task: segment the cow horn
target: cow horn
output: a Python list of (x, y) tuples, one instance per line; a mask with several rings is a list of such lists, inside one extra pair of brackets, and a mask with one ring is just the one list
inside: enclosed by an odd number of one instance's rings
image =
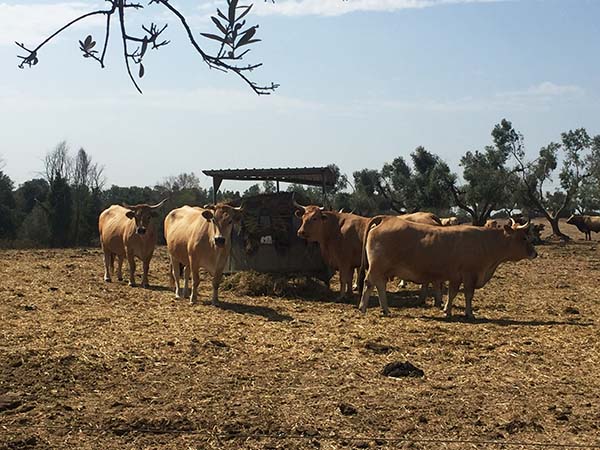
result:
[(203, 205), (203, 209), (215, 209), (215, 205), (211, 203)]
[(134, 205), (130, 205), (127, 203), (123, 202), (122, 205), (124, 208), (132, 210), (136, 208), (136, 206)]
[(293, 206), (298, 209), (304, 212), (306, 208), (298, 203), (295, 199), (292, 199), (293, 203)]
[(155, 205), (149, 206), (150, 209), (156, 209), (162, 206), (167, 200), (167, 198), (166, 198), (162, 200), (162, 201)]
[(322, 211), (325, 211), (325, 207), (323, 206), (318, 208), (320, 209), (318, 210)]
[(528, 220), (524, 225), (520, 225), (515, 228), (517, 229), (524, 230), (528, 230), (531, 224), (531, 222), (529, 218)]
[(510, 221), (510, 227), (516, 229), (515, 226), (516, 225), (517, 225), (516, 221), (511, 217), (510, 219), (511, 223)]

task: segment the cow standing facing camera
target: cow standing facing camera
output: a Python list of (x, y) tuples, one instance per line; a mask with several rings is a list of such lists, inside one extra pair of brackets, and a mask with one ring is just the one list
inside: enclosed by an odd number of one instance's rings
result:
[(157, 240), (157, 235), (152, 219), (157, 215), (156, 211), (166, 200), (166, 199), (155, 205), (142, 204), (134, 205), (113, 205), (103, 211), (99, 217), (99, 230), (101, 246), (104, 253), (105, 281), (110, 282), (113, 274), (115, 256), (118, 260), (117, 267), (117, 277), (120, 282), (123, 278), (122, 273), (123, 258), (127, 258), (129, 266), (129, 286), (135, 286), (135, 258), (142, 260), (143, 272), (141, 285), (145, 288), (149, 286), (148, 279), (149, 266)]
[[(177, 298), (182, 298), (187, 294), (188, 286), (188, 279), (191, 272), (192, 279), (192, 290), (190, 296), (190, 301), (193, 305), (197, 299), (199, 283), (199, 268), (205, 268), (212, 276), (212, 304), (216, 305), (218, 301), (218, 288), (222, 278), (223, 271), (229, 257), (231, 246), (231, 233), (234, 225), (239, 224), (242, 218), (242, 209), (223, 204), (209, 205), (204, 208), (185, 206), (172, 210), (166, 217), (164, 223), (164, 231), (171, 263), (171, 275), (175, 285), (175, 293)], [(180, 290), (180, 266), (185, 266), (184, 281), (184, 290)]]

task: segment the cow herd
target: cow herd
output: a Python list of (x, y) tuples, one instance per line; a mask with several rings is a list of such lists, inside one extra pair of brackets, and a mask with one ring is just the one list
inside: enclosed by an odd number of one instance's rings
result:
[[(361, 294), (359, 309), (364, 315), (373, 289), (377, 288), (380, 305), (384, 315), (389, 315), (386, 292), (387, 282), (395, 277), (421, 284), (421, 298), (425, 299), (429, 284), (433, 286), (434, 305), (442, 305), (442, 287), (448, 282), (448, 294), (444, 309), (446, 317), (452, 316), (452, 303), (461, 285), (464, 291), (467, 317), (473, 318), (472, 304), (473, 292), (488, 283), (500, 263), (535, 258), (537, 254), (529, 236), (530, 223), (520, 224), (512, 220), (504, 225), (489, 222), (483, 227), (459, 224), (456, 218), (441, 219), (431, 213), (420, 212), (398, 216), (379, 216), (368, 218), (349, 213), (329, 211), (317, 206), (302, 206), (294, 201), (295, 214), (302, 221), (296, 235), (310, 242), (318, 242), (325, 263), (340, 274), (340, 299), (352, 297), (354, 273), (358, 272), (358, 289)], [(164, 230), (170, 261), (170, 278), (177, 298), (189, 297), (191, 304), (197, 301), (201, 267), (212, 275), (212, 304), (218, 303), (218, 289), (230, 253), (232, 229), (242, 221), (242, 209), (220, 203), (203, 207), (184, 206), (173, 210), (164, 218)], [(115, 258), (117, 262), (117, 280), (123, 280), (122, 265), (125, 258), (129, 265), (129, 286), (135, 286), (135, 258), (141, 259), (143, 268), (141, 285), (147, 288), (149, 266), (157, 240), (157, 232), (152, 219), (165, 200), (155, 205), (112, 205), (101, 213), (99, 219), (100, 241), (104, 255), (105, 281), (110, 282), (113, 276)], [(586, 230), (600, 231), (600, 223), (578, 219), (573, 215), (568, 222)], [(183, 276), (183, 289), (179, 284)]]

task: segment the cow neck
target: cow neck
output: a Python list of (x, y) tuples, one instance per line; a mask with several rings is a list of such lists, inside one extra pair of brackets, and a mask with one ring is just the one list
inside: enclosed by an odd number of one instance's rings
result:
[(344, 244), (343, 241), (343, 237), (341, 230), (343, 219), (336, 214), (330, 213), (327, 220), (325, 222), (325, 231), (322, 240), (325, 242), (319, 242), (322, 252), (323, 258), (330, 264), (339, 262), (335, 260), (335, 256), (339, 253), (339, 246)]
[[(492, 260), (494, 265), (496, 266), (504, 262), (511, 261), (515, 261), (510, 257), (511, 255), (510, 248), (511, 240), (510, 236), (506, 236), (503, 229), (493, 229), (488, 231), (487, 233), (494, 232), (494, 238), (491, 242), (490, 248), (486, 249), (488, 254)], [(493, 258), (494, 255), (499, 255), (500, 257)]]

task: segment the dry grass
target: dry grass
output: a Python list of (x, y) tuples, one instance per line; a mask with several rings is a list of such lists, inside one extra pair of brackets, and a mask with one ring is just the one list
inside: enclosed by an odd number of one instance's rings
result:
[[(130, 288), (124, 283), (103, 283), (102, 255), (96, 249), (0, 251), (0, 449), (35, 448), (121, 449), (140, 448), (202, 449), (277, 448), (381, 448), (446, 449), (483, 448), (484, 444), (409, 442), (413, 439), (497, 440), (600, 445), (600, 357), (598, 353), (600, 302), (600, 259), (597, 243), (578, 240), (568, 245), (540, 245), (538, 260), (502, 265), (490, 283), (475, 295), (476, 322), (443, 320), (440, 311), (416, 301), (416, 288), (391, 294), (392, 318), (382, 318), (374, 301), (365, 318), (352, 305), (333, 303), (334, 294), (305, 300), (299, 287), (290, 298), (243, 295), (223, 290), (219, 309), (202, 303), (193, 307), (167, 290), (167, 259), (163, 248), (159, 249), (150, 269), (152, 289)], [(393, 361), (409, 361), (425, 372), (424, 377), (395, 379), (382, 375), (383, 367)], [(201, 292), (208, 299), (211, 281), (205, 276)], [(407, 438), (407, 442), (390, 442), (385, 438)]]

